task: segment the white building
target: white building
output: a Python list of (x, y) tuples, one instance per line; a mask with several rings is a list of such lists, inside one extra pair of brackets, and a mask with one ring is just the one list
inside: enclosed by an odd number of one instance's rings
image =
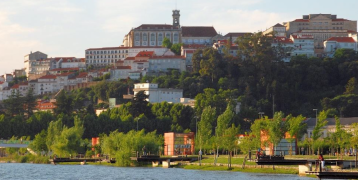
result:
[(149, 58), (149, 67), (148, 72), (154, 73), (159, 72), (166, 72), (170, 69), (176, 69), (180, 71), (181, 72), (186, 70), (186, 58), (182, 56), (153, 56)]
[(25, 55), (24, 58), (24, 63), (26, 75), (28, 77), (30, 72), (32, 71), (32, 66), (35, 65), (35, 62), (38, 61), (42, 60), (47, 59), (47, 54), (45, 54), (39, 51), (37, 51), (33, 53), (31, 51), (30, 54)]
[(85, 50), (86, 63), (87, 67), (91, 65), (97, 67), (104, 67), (109, 65), (113, 65), (118, 61), (125, 59), (128, 55), (128, 47), (124, 47), (120, 46), (121, 47), (110, 47), (96, 48), (92, 48)]
[(61, 68), (73, 68), (86, 69), (86, 62), (85, 58), (64, 58), (62, 59)]
[(305, 55), (308, 57), (310, 57), (315, 56), (314, 45), (314, 36), (310, 35), (291, 35), (290, 38), (293, 42), (294, 49), (291, 54), (291, 56), (304, 55)]
[[(336, 130), (335, 118), (327, 118), (327, 124), (323, 127), (321, 128), (322, 136), (320, 137), (324, 138), (328, 137), (330, 133), (334, 133)], [(358, 117), (350, 117), (346, 118), (339, 118), (342, 129), (343, 129), (349, 132), (352, 131), (352, 124), (354, 123), (358, 123)], [(309, 118), (305, 120), (305, 122), (307, 125), (307, 134), (305, 134), (302, 138), (303, 141), (305, 137), (309, 138), (312, 138), (313, 132), (313, 130), (316, 125), (316, 118)]]
[(324, 52), (328, 55), (333, 55), (335, 51), (335, 50), (344, 48), (345, 49), (351, 49), (355, 51), (357, 51), (357, 42), (351, 37), (334, 37), (330, 38), (325, 41), (324, 42)]
[(153, 103), (159, 103), (164, 101), (169, 102), (176, 103), (180, 103), (180, 98), (184, 97), (183, 96), (183, 90), (181, 89), (172, 89), (162, 88), (158, 88), (158, 84), (150, 83), (137, 83), (139, 84), (134, 84), (134, 90), (133, 88), (134, 93), (134, 97), (139, 91), (144, 91), (145, 94), (150, 96), (149, 97), (148, 102)]
[(278, 23), (277, 24), (271, 27), (264, 31), (263, 32), (264, 35), (268, 34), (273, 33), (274, 36), (279, 37), (286, 37), (286, 27)]

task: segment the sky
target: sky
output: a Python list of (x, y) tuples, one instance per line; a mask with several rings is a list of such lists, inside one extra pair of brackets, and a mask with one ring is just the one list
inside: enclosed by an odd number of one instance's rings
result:
[(332, 0), (303, 0), (297, 1), (275, 0), (159, 0), (0, 0), (0, 75), (13, 72), (14, 69), (20, 69), (24, 67), (24, 56), (30, 52), (40, 51), (51, 57), (84, 57), (85, 50), (89, 48), (110, 47), (120, 46), (125, 35), (133, 28), (145, 24), (172, 24), (172, 9), (179, 9), (181, 14), (180, 21), (181, 26), (214, 26), (216, 31), (224, 35), (229, 32), (255, 32), (262, 31), (276, 24), (302, 18), (302, 15), (315, 14), (336, 14), (338, 18), (343, 18), (351, 20), (358, 20), (357, 6), (358, 8), (358, 0), (344, 0), (339, 3)]

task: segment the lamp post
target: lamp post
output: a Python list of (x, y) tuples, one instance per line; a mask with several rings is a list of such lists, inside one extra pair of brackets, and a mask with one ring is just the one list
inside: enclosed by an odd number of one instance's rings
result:
[(316, 111), (316, 127), (317, 125), (317, 113), (318, 109), (313, 109), (313, 111)]
[(262, 118), (262, 117), (264, 113), (265, 112), (260, 112), (258, 113), (260, 118), (261, 120)]
[(136, 118), (137, 124), (137, 132), (138, 130), (138, 122), (140, 118), (138, 117)]
[(194, 138), (197, 138), (198, 129), (197, 125), (197, 121), (198, 117), (196, 116), (194, 116), (194, 117), (196, 121), (196, 130), (195, 135), (196, 137)]

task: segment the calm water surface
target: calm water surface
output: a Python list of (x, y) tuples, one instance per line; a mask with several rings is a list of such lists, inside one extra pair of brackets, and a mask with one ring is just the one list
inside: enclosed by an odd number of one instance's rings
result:
[(164, 180), (168, 179), (175, 180), (189, 180), (193, 179), (198, 180), (228, 180), (235, 179), (246, 180), (244, 179), (253, 180), (305, 180), (313, 178), (300, 177), (296, 175), (263, 174), (234, 172), (214, 171), (209, 171), (187, 170), (179, 168), (171, 168), (167, 169), (161, 168), (136, 168), (130, 167), (126, 168), (120, 167), (96, 166), (92, 165), (55, 165), (33, 164), (3, 163), (0, 163), (0, 179), (43, 179), (47, 180), (62, 179), (87, 180), (96, 179), (106, 179), (110, 180), (115, 179), (122, 179), (126, 180), (133, 179)]

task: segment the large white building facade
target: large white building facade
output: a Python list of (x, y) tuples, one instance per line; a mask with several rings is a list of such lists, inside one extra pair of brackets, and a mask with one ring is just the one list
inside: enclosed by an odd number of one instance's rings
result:
[(133, 88), (134, 93), (134, 97), (139, 91), (145, 91), (143, 92), (147, 95), (149, 95), (148, 102), (153, 103), (159, 103), (164, 101), (174, 103), (180, 103), (180, 99), (183, 98), (183, 90), (181, 89), (172, 89), (162, 88), (158, 88), (158, 84), (152, 83), (137, 83), (139, 84), (134, 84), (134, 90)]

